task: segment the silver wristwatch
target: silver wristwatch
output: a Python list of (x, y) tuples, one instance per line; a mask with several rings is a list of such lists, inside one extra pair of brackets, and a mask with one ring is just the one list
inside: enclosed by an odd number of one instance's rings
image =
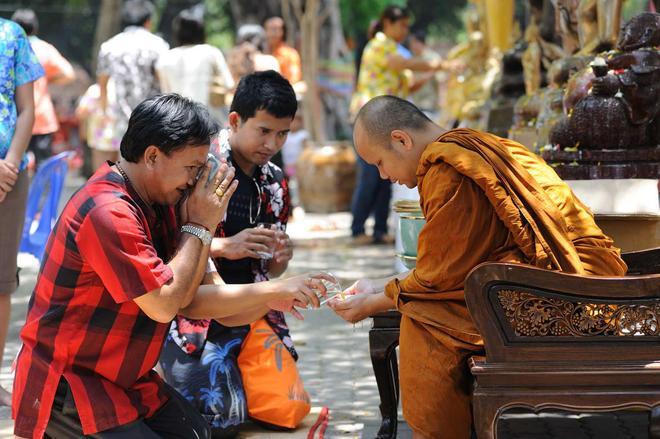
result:
[(207, 230), (203, 228), (190, 224), (186, 224), (181, 227), (181, 232), (189, 233), (195, 236), (205, 245), (210, 245), (212, 241), (213, 237), (211, 233)]

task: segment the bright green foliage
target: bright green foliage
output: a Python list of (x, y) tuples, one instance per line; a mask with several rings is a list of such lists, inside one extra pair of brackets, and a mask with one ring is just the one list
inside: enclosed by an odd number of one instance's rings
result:
[(225, 50), (230, 49), (233, 45), (235, 30), (235, 25), (229, 5), (229, 0), (205, 0), (205, 22), (207, 38), (208, 43)]
[(412, 27), (426, 29), (430, 36), (437, 39), (455, 41), (458, 33), (463, 27), (461, 19), (463, 9), (467, 5), (467, 0), (412, 0), (408, 1), (402, 0), (340, 0), (342, 22), (345, 34), (350, 38), (359, 39), (366, 34), (370, 22), (377, 19), (384, 8), (391, 4), (403, 6), (407, 5), (413, 16)]

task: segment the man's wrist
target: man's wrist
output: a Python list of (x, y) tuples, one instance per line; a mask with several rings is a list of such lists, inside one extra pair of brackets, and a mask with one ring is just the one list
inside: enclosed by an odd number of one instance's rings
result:
[(204, 246), (210, 246), (213, 239), (212, 235), (207, 228), (188, 222), (181, 227), (181, 232), (190, 234), (196, 237), (201, 241)]
[(265, 282), (261, 282), (257, 284), (263, 287), (262, 294), (268, 301), (286, 299), (287, 295), (283, 293), (282, 288), (281, 282), (272, 280)]
[(188, 224), (198, 227), (202, 228), (205, 230), (209, 232), (211, 232), (211, 230), (208, 226), (203, 224), (199, 222), (191, 221), (190, 220), (185, 223)]
[(385, 287), (389, 281), (389, 279), (376, 279), (378, 280), (368, 279), (366, 284), (367, 293), (372, 295), (384, 292)]
[(231, 256), (227, 250), (231, 248), (232, 242), (232, 237), (225, 237), (221, 238), (215, 237), (212, 248), (213, 256), (217, 258), (220, 257), (227, 259), (233, 259), (229, 256)]

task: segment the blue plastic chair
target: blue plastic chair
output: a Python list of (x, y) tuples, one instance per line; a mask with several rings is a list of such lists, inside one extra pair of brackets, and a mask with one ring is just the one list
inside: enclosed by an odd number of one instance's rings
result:
[[(75, 153), (71, 151), (65, 151), (43, 162), (36, 172), (29, 189), (23, 233), (19, 251), (34, 255), (37, 259), (41, 260), (49, 236), (58, 216), (58, 205), (68, 169), (67, 159)], [(41, 213), (37, 221), (36, 228), (34, 227), (35, 217), (40, 211)]]

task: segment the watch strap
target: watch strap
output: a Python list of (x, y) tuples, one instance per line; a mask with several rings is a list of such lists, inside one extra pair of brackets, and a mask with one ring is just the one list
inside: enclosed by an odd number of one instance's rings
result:
[(209, 231), (201, 227), (189, 223), (181, 226), (181, 231), (192, 235), (197, 237), (204, 245), (210, 245), (212, 241), (213, 237)]

